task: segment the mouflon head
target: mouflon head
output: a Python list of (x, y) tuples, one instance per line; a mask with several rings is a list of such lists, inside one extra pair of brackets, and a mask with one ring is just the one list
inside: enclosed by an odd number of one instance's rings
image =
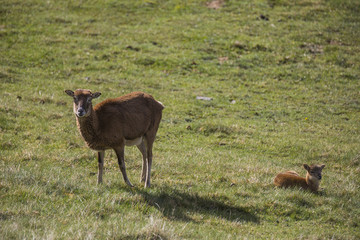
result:
[(90, 113), (92, 109), (92, 99), (94, 99), (100, 96), (102, 94), (99, 92), (92, 93), (90, 90), (82, 89), (78, 89), (74, 91), (70, 90), (65, 90), (65, 91), (69, 96), (73, 97), (74, 103), (74, 111), (75, 115), (79, 118), (88, 116)]
[(303, 165), (304, 167), (307, 171), (311, 178), (314, 178), (318, 180), (321, 180), (322, 176), (322, 171), (325, 166), (326, 165), (317, 165), (315, 164), (310, 166), (306, 164)]

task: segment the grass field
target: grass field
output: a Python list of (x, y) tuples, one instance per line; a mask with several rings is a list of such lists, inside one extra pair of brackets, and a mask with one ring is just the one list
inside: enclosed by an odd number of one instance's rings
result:
[[(78, 0), (74, 1), (2, 0), (0, 6), (0, 205), (0, 239), (360, 239), (360, 233), (360, 15), (360, 2), (356, 0), (304, 0), (300, 1), (268, 0), (242, 1), (228, 0), (209, 5), (210, 0), (171, 1), (159, 0)], [(141, 170), (141, 155), (135, 147), (127, 148), (125, 153), (128, 175), (136, 187), (130, 188), (123, 182), (114, 152), (106, 152), (104, 183), (97, 186), (97, 155), (86, 147), (77, 130), (71, 100), (63, 90), (84, 88), (102, 92), (102, 96), (95, 103), (133, 91), (146, 91), (166, 105), (155, 145), (151, 188), (145, 190), (139, 182)], [(302, 163), (325, 164), (320, 192), (316, 194), (296, 189), (277, 189), (271, 184), (274, 177), (279, 171), (294, 170), (305, 176)], [(196, 99), (197, 96), (212, 97), (210, 101)]]

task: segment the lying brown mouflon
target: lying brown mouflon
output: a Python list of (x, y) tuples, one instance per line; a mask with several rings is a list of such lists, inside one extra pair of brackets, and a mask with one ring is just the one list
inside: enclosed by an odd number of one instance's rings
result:
[(320, 182), (322, 177), (321, 172), (322, 174), (322, 169), (326, 166), (324, 165), (312, 165), (310, 166), (306, 164), (302, 165), (307, 171), (306, 178), (300, 177), (300, 175), (293, 171), (289, 171), (281, 173), (280, 173), (276, 176), (274, 180), (274, 184), (279, 187), (300, 187), (304, 189), (308, 189), (314, 192), (318, 191)]

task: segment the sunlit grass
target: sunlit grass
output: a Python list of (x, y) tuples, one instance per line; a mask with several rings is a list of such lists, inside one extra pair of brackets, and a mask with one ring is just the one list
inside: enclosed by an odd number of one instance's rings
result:
[[(314, 0), (295, 2), (278, 0), (264, 1), (224, 1), (217, 10), (207, 8), (207, 1), (141, 1), (4, 1), (0, 7), (0, 91), (0, 222), (0, 235), (5, 239), (228, 239), (359, 239), (360, 134), (359, 123), (359, 53), (360, 6), (357, 1), (322, 1)], [(106, 151), (104, 184), (96, 185), (97, 163), (95, 153), (86, 147), (77, 130), (71, 102), (63, 90), (85, 88), (103, 92), (99, 101), (134, 91), (146, 91), (166, 105), (154, 148), (154, 158), (151, 189), (144, 189), (139, 181), (141, 172), (141, 155), (135, 147), (126, 149), (126, 161), (129, 179), (136, 186), (130, 190), (123, 181), (113, 152)], [(294, 170), (304, 177), (303, 163), (325, 164), (320, 193), (315, 194), (297, 189), (276, 189), (271, 182), (279, 171)], [(211, 101), (197, 100), (197, 96), (210, 97)]]

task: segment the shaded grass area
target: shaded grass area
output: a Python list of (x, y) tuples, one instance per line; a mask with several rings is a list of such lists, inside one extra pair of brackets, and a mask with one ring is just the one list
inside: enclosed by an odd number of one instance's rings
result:
[(164, 216), (170, 219), (180, 220), (187, 222), (195, 220), (190, 218), (186, 215), (195, 212), (199, 214), (209, 214), (214, 216), (217, 218), (222, 218), (231, 221), (253, 222), (258, 223), (259, 219), (250, 213), (247, 209), (240, 207), (236, 207), (228, 205), (219, 200), (217, 195), (202, 197), (195, 193), (184, 192), (164, 186), (162, 190), (155, 194), (142, 191), (140, 193), (148, 205), (158, 208)]
[[(195, 239), (258, 238), (359, 239), (359, 136), (359, 45), (359, 3), (355, 1), (325, 1), (313, 0), (292, 2), (280, 0), (258, 1), (221, 1), (219, 9), (209, 9), (206, 1), (139, 1), (4, 1), (0, 7), (0, 160), (1, 236), (7, 239), (30, 238), (100, 239), (104, 238), (145, 239)], [(139, 183), (134, 189), (127, 188), (121, 179), (114, 153), (106, 153), (104, 184), (96, 187), (96, 155), (86, 148), (77, 131), (70, 100), (62, 91), (72, 88), (86, 88), (102, 92), (102, 100), (137, 90), (146, 91), (166, 105), (154, 149), (154, 165), (151, 189), (143, 189)], [(322, 163), (326, 165), (320, 194), (314, 194), (295, 189), (274, 189), (272, 178), (280, 171), (294, 170), (304, 175), (302, 163)], [(135, 148), (127, 148), (126, 155), (128, 174), (132, 182), (136, 182), (141, 172), (141, 157)], [(197, 96), (212, 97), (211, 101), (196, 100)]]

